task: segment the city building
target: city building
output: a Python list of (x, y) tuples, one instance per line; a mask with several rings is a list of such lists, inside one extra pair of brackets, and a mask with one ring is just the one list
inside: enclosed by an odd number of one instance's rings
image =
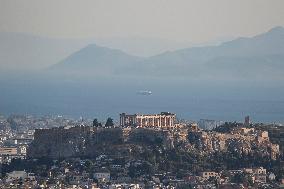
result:
[(220, 178), (219, 173), (210, 171), (204, 171), (206, 172), (201, 172), (201, 176), (205, 179), (207, 180), (211, 178), (211, 177), (219, 179)]
[(18, 154), (18, 150), (17, 147), (9, 147), (11, 148), (5, 147), (1, 147), (0, 150), (0, 155), (17, 155)]
[(98, 182), (109, 182), (110, 180), (110, 173), (105, 171), (103, 172), (98, 172), (94, 173), (94, 177), (97, 181), (98, 179)]
[(14, 171), (9, 173), (8, 172), (6, 182), (10, 182), (11, 181), (20, 179), (24, 179), (28, 177), (28, 174), (24, 171)]
[(245, 117), (244, 125), (246, 126), (250, 125), (250, 117), (248, 116)]

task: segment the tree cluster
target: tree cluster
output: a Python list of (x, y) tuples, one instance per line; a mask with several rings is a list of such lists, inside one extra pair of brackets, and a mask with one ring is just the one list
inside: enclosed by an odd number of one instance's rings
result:
[[(113, 127), (114, 125), (113, 119), (110, 117), (109, 118), (108, 117), (104, 126), (105, 127)], [(95, 118), (93, 121), (93, 127), (102, 127), (102, 123), (98, 121), (99, 120)]]

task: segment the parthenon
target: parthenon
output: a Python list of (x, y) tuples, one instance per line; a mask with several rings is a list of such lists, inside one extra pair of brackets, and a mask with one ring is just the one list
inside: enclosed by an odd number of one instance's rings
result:
[(120, 116), (120, 126), (125, 127), (131, 126), (138, 127), (151, 127), (166, 128), (173, 127), (175, 123), (176, 115), (172, 113), (168, 112), (161, 112), (160, 114), (156, 114), (148, 115), (138, 114), (128, 115), (124, 113), (121, 113)]

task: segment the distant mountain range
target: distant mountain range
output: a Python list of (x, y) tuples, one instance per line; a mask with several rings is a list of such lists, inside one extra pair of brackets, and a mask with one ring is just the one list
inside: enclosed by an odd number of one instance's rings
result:
[(205, 77), (224, 77), (232, 78), (236, 77), (241, 78), (278, 78), (284, 75), (284, 27), (276, 27), (267, 32), (250, 38), (240, 38), (214, 46), (196, 47), (167, 52), (147, 58), (143, 58), (130, 55), (119, 50), (112, 49), (98, 46), (94, 44), (88, 46), (72, 54), (57, 64), (53, 65), (49, 70), (58, 73), (71, 73), (86, 74), (90, 73), (97, 74), (126, 75), (161, 76)]
[[(252, 79), (256, 78), (269, 79), (282, 79), (284, 74), (284, 27), (275, 27), (265, 33), (249, 38), (240, 38), (217, 45), (201, 46), (169, 51), (153, 56), (147, 57), (139, 57), (111, 47), (120, 47), (128, 52), (131, 46), (138, 46), (135, 52), (150, 54), (140, 50), (147, 47), (143, 40), (136, 39), (133, 43), (128, 42), (130, 39), (123, 44), (122, 38), (113, 43), (107, 40), (73, 39), (61, 39), (47, 38), (26, 34), (14, 33), (0, 33), (0, 70), (2, 74), (7, 70), (22, 70), (37, 71), (44, 69), (44, 73), (49, 74), (51, 73), (61, 75), (68, 73), (81, 75), (122, 76), (181, 77), (193, 78), (216, 79)], [(165, 49), (176, 49), (170, 46), (170, 42), (153, 40), (153, 48), (151, 52), (159, 52), (164, 48), (160, 48), (159, 44), (166, 44)], [(185, 46), (186, 43), (175, 46)], [(110, 46), (104, 47), (97, 44)]]
[(0, 72), (10, 71), (33, 71), (45, 68), (57, 63), (73, 53), (85, 47), (89, 44), (96, 43), (97, 45), (120, 49), (131, 54), (146, 56), (157, 54), (169, 50), (177, 49), (190, 46), (188, 42), (183, 43), (179, 43), (161, 39), (133, 38), (103, 38), (73, 39), (68, 39), (52, 38), (23, 33), (4, 32), (0, 32)]
[(135, 62), (139, 62), (143, 60), (143, 58), (130, 55), (116, 49), (112, 49), (98, 46), (94, 44), (90, 44), (84, 48), (72, 54), (62, 61), (61, 62), (50, 67), (49, 70), (50, 71), (62, 73), (63, 72), (79, 73), (86, 74), (84, 73), (99, 74), (112, 74), (121, 69), (126, 68), (130, 66)]

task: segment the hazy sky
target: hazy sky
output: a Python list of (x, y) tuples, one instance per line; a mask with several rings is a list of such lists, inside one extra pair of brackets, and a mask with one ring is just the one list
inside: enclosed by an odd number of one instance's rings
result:
[(75, 38), (104, 37), (108, 38), (115, 37), (138, 37), (157, 38), (181, 41), (183, 40), (197, 43), (219, 38), (231, 36), (251, 36), (265, 31), (275, 26), (279, 25), (284, 26), (284, 0), (75, 0), (0, 0), (0, 31), (23, 32), (31, 33), (53, 37)]

